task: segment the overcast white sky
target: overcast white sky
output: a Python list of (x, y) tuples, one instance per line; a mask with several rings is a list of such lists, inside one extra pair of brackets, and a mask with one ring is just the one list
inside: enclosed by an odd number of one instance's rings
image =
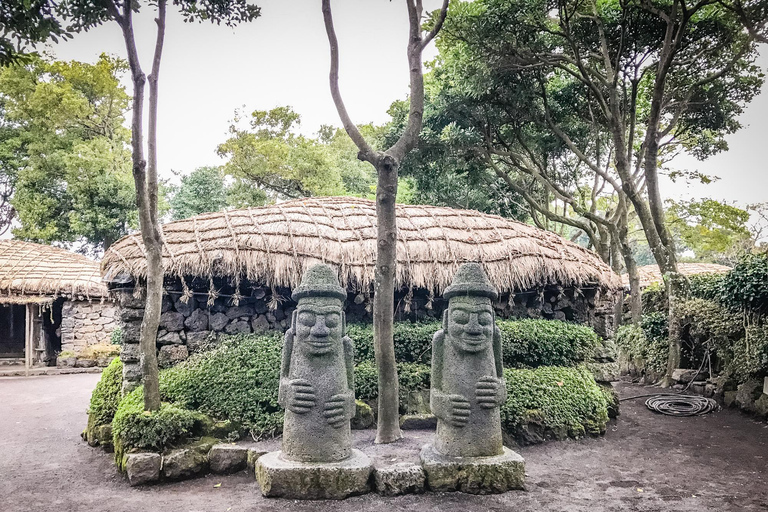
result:
[[(321, 124), (340, 124), (330, 96), (328, 84), (329, 51), (318, 0), (260, 0), (255, 2), (262, 7), (262, 17), (252, 23), (234, 28), (182, 23), (180, 17), (170, 13), (160, 81), (158, 160), (161, 174), (169, 178), (171, 170), (187, 173), (199, 166), (223, 163), (215, 153), (216, 146), (225, 140), (227, 127), (235, 109), (244, 106), (248, 111), (290, 104), (302, 117), (302, 132), (312, 135)], [(406, 97), (408, 90), (407, 64), (405, 54), (407, 38), (407, 17), (404, 2), (383, 0), (333, 0), (333, 8), (341, 55), (340, 67), (341, 89), (348, 109), (355, 123), (382, 123), (388, 120), (386, 110), (393, 100)], [(674, 198), (708, 197), (741, 205), (768, 200), (768, 86), (764, 86), (762, 95), (749, 105), (741, 120), (745, 128), (729, 138), (730, 151), (702, 162), (683, 156), (674, 161), (673, 167), (718, 175), (721, 180), (709, 186), (663, 183), (663, 196)], [(71, 41), (50, 47), (57, 58), (93, 62), (101, 51), (126, 57), (118, 26), (111, 24), (77, 36)], [(136, 21), (143, 66), (148, 74), (154, 37), (154, 25), (148, 8)], [(439, 8), (440, 0), (424, 0), (426, 10)], [(768, 50), (764, 50), (759, 64), (768, 70)], [(431, 45), (424, 58), (431, 59), (436, 52)]]

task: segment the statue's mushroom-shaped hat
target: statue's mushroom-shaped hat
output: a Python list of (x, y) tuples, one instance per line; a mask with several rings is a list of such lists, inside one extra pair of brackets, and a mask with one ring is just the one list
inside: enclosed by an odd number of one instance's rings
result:
[(340, 286), (338, 277), (335, 271), (327, 265), (323, 264), (317, 264), (306, 270), (302, 278), (302, 283), (292, 292), (292, 298), (295, 302), (304, 297), (332, 297), (344, 301), (347, 296), (346, 290)]
[(454, 276), (452, 283), (443, 293), (443, 297), (446, 299), (457, 296), (474, 296), (487, 297), (494, 301), (498, 296), (497, 290), (491, 284), (482, 266), (478, 263), (466, 263), (461, 265)]

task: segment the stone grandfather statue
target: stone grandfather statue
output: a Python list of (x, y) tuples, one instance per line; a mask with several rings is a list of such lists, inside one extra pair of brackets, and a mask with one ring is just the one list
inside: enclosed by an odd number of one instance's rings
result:
[(345, 334), (345, 319), (343, 309), (346, 291), (340, 286), (335, 272), (327, 265), (315, 265), (306, 272), (299, 287), (294, 290), (292, 297), (298, 304), (293, 314), (291, 328), (286, 332), (283, 350), (279, 391), (279, 403), (286, 409), (285, 414), (281, 457), (286, 460), (302, 462), (338, 462), (351, 456), (351, 434), (349, 421), (355, 414), (353, 374), (353, 343)]
[(438, 421), (434, 449), (441, 455), (452, 457), (484, 457), (500, 455), (503, 449), (499, 407), (506, 401), (506, 387), (503, 375), (500, 332), (495, 324), (495, 315), (491, 302), (498, 295), (478, 263), (466, 263), (459, 268), (452, 283), (444, 292), (444, 298), (448, 300), (448, 307), (443, 316), (443, 328), (433, 337), (431, 408)]

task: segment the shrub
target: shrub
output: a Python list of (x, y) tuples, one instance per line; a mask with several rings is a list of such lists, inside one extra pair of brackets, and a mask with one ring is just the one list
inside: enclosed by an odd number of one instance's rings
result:
[[(399, 396), (400, 404), (404, 407), (407, 401), (408, 394), (413, 391), (428, 390), (430, 387), (430, 376), (431, 370), (430, 366), (416, 363), (397, 363), (399, 382)], [(355, 395), (357, 399), (364, 400), (371, 400), (378, 398), (378, 383), (375, 363), (369, 361), (365, 361), (355, 366)]]
[(118, 356), (111, 361), (111, 362), (104, 370), (92, 394), (88, 411), (89, 418), (88, 423), (88, 428), (111, 423), (117, 409), (121, 397), (122, 381), (122, 372), (123, 366)]
[(115, 451), (115, 459), (121, 465), (122, 457), (131, 448), (160, 450), (184, 440), (196, 432), (196, 427), (201, 427), (205, 421), (205, 417), (198, 412), (185, 409), (173, 404), (162, 403), (159, 410), (151, 413), (144, 411), (143, 388), (139, 387), (125, 396), (120, 402), (112, 423), (112, 432)]
[(740, 260), (729, 273), (725, 275), (720, 285), (719, 299), (722, 304), (734, 310), (747, 312), (760, 316), (768, 314), (768, 253), (747, 255)]
[[(402, 362), (430, 364), (431, 354), (431, 344), (434, 333), (442, 327), (441, 322), (426, 322), (422, 323), (402, 322), (395, 322), (393, 330), (393, 337), (396, 360)], [(353, 340), (355, 348), (355, 362), (374, 361), (373, 334), (372, 324), (349, 324), (347, 328), (347, 335)]]
[(688, 277), (689, 283), (689, 297), (693, 299), (702, 299), (710, 301), (717, 301), (720, 294), (721, 288), (725, 275), (721, 274), (696, 274)]
[[(588, 359), (600, 342), (599, 337), (591, 328), (581, 325), (553, 320), (527, 319), (523, 320), (503, 320), (496, 322), (501, 331), (505, 365), (513, 367), (562, 366), (571, 366)], [(400, 362), (430, 364), (432, 338), (435, 332), (443, 327), (440, 322), (421, 323), (399, 322), (394, 325), (394, 344), (396, 360)], [(374, 361), (372, 326), (363, 324), (350, 324), (347, 329), (347, 335), (355, 342), (355, 363), (370, 362)]]
[(726, 371), (739, 382), (745, 382), (750, 379), (768, 376), (768, 325), (748, 326), (745, 335), (733, 343), (727, 356)]
[(642, 308), (642, 312), (644, 315), (654, 313), (665, 312), (669, 309), (665, 288), (663, 282), (656, 282), (651, 284), (643, 290), (641, 296)]
[(559, 367), (542, 367), (533, 369), (508, 369), (504, 371), (508, 393), (508, 399), (501, 409), (502, 427), (511, 435), (520, 440), (525, 440), (527, 434), (525, 430), (533, 423), (538, 425), (544, 430), (544, 437), (563, 438), (567, 436), (580, 437), (586, 433), (599, 434), (604, 432), (608, 421), (608, 400), (588, 370), (582, 367), (571, 368)]
[(282, 410), (278, 403), (278, 393), (282, 345), (279, 335), (249, 335), (233, 336), (224, 340), (214, 349), (196, 354), (180, 364), (161, 373), (160, 389), (163, 399), (174, 402), (187, 409), (198, 410), (216, 419), (234, 421), (257, 436), (279, 433), (282, 426)]
[(646, 369), (656, 374), (665, 374), (669, 355), (668, 334), (668, 323), (666, 313), (658, 312), (644, 315), (641, 321), (641, 326), (646, 340), (644, 360)]
[(644, 332), (639, 326), (633, 325), (622, 325), (617, 330), (615, 336), (615, 343), (624, 356), (631, 360), (636, 359), (644, 359), (646, 355), (646, 341)]
[(499, 321), (498, 325), (501, 332), (504, 366), (509, 367), (569, 366), (589, 359), (600, 344), (600, 339), (592, 329), (586, 326), (554, 320), (542, 320), (526, 319), (517, 321)]

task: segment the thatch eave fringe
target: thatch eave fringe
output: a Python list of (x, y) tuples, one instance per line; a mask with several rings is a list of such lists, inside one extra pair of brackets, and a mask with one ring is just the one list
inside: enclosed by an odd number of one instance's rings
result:
[[(180, 277), (193, 276), (243, 278), (269, 286), (293, 288), (298, 285), (305, 269), (317, 263), (328, 263), (339, 272), (341, 284), (351, 290), (369, 290), (374, 279), (376, 236), (375, 203), (362, 198), (308, 198), (265, 207), (206, 214), (163, 225), (165, 275)], [(400, 287), (425, 289), (438, 296), (448, 286), (459, 265), (470, 260), (483, 264), (492, 282), (502, 293), (552, 285), (617, 289), (620, 285), (620, 278), (592, 252), (553, 234), (519, 222), (473, 211), (427, 206), (397, 205), (398, 228), (396, 284)], [(106, 253), (102, 263), (102, 272), (106, 277), (127, 274), (141, 280), (146, 277), (146, 264), (138, 237), (130, 236), (117, 241)]]

